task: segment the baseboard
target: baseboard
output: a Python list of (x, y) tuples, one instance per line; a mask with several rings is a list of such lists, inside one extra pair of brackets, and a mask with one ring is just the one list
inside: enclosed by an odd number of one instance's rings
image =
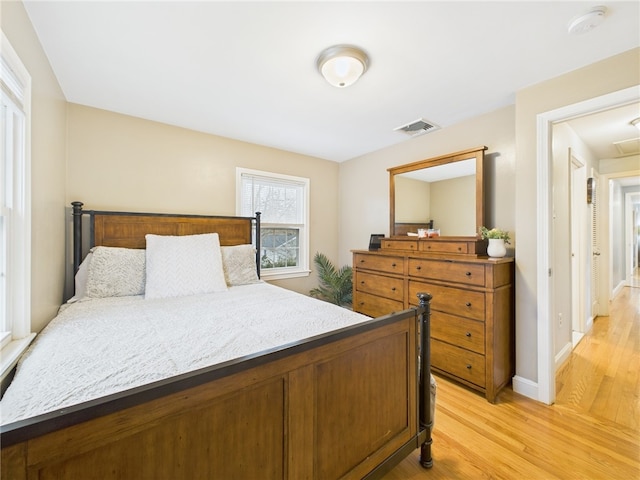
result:
[(594, 317), (592, 316), (590, 316), (587, 320), (585, 326), (585, 334), (589, 332), (592, 329), (594, 321)]
[(582, 339), (584, 337), (584, 333), (580, 332), (573, 331), (572, 334), (572, 348), (575, 348)]
[(522, 395), (535, 400), (538, 400), (538, 384), (530, 380), (516, 375), (512, 379), (512, 387), (515, 392)]
[(567, 342), (559, 353), (555, 357), (555, 370), (557, 371), (562, 364), (568, 359), (572, 351), (573, 347), (572, 342)]
[(621, 281), (612, 291), (611, 300), (613, 300), (621, 291), (625, 286), (626, 282), (625, 281)]

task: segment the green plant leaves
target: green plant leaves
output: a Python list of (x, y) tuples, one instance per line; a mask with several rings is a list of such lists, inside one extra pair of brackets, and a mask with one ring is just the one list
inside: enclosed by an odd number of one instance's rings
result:
[(317, 268), (319, 279), (319, 286), (310, 291), (311, 296), (342, 306), (346, 306), (351, 305), (352, 299), (352, 270), (351, 266), (345, 265), (338, 270), (326, 256), (319, 252), (314, 255), (314, 263)]

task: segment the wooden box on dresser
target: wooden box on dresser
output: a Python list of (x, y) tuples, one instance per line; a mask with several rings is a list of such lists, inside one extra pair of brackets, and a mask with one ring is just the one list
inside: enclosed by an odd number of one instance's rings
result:
[(432, 370), (482, 392), (492, 404), (499, 392), (514, 376), (514, 259), (509, 257), (494, 259), (478, 254), (486, 249), (483, 241), (397, 238), (393, 237), (382, 240), (382, 249), (378, 251), (353, 250), (354, 283), (353, 294), (353, 309), (359, 312), (374, 317), (401, 310), (418, 304), (417, 293), (426, 292), (433, 296), (431, 303), (431, 356)]

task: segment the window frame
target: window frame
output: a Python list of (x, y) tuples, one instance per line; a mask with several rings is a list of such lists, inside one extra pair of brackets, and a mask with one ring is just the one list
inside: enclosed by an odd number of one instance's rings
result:
[(242, 181), (243, 175), (272, 179), (281, 182), (288, 182), (303, 186), (303, 198), (304, 204), (302, 208), (303, 220), (303, 224), (286, 224), (272, 223), (265, 221), (264, 216), (261, 220), (261, 230), (263, 233), (266, 229), (293, 228), (299, 228), (298, 246), (299, 250), (299, 264), (294, 267), (261, 268), (260, 275), (263, 280), (276, 280), (310, 276), (309, 261), (309, 217), (310, 207), (309, 203), (310, 195), (310, 179), (308, 178), (251, 169), (240, 167), (236, 167), (236, 215), (245, 215), (242, 210)]
[[(0, 65), (0, 87), (3, 99), (2, 104), (12, 102), (24, 116), (19, 148), (21, 155), (19, 161), (11, 160), (12, 179), (7, 184), (12, 191), (11, 200), (12, 204), (5, 212), (3, 200), (0, 208), (10, 217), (7, 222), (7, 242), (2, 253), (6, 256), (7, 270), (5, 280), (5, 288), (7, 315), (11, 320), (10, 329), (0, 328), (4, 332), (10, 332), (2, 340), (1, 347), (0, 378), (4, 378), (11, 370), (35, 336), (31, 331), (31, 117), (32, 80), (29, 73), (3, 32), (1, 32)], [(3, 155), (14, 154), (16, 149), (6, 151)], [(5, 123), (1, 135), (5, 135)]]

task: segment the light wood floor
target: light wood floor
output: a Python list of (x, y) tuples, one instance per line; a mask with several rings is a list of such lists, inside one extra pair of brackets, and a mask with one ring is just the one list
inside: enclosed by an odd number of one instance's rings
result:
[(418, 464), (418, 450), (385, 476), (383, 480), (498, 479), (609, 479), (640, 480), (640, 288), (625, 287), (614, 301), (609, 316), (596, 318), (592, 329), (575, 348), (569, 360), (557, 375), (557, 404), (548, 406), (519, 395), (507, 388), (501, 392), (495, 405), (491, 405), (480, 395), (439, 377), (433, 443), (434, 467), (425, 470)]

